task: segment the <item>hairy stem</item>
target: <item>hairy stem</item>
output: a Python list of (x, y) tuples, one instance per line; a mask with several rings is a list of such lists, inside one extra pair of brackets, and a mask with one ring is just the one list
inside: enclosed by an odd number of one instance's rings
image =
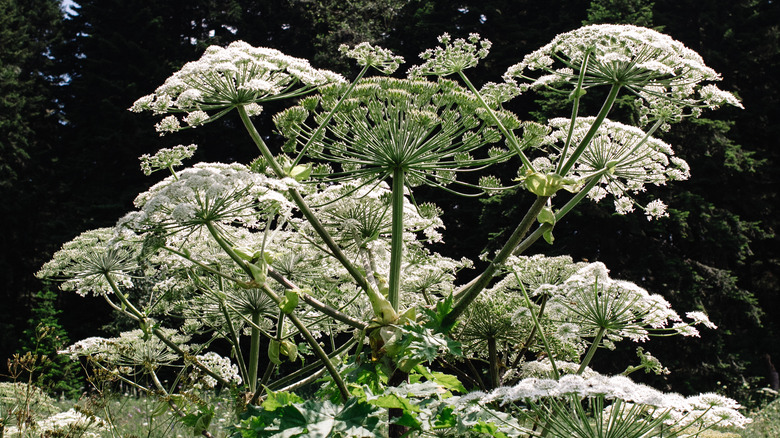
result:
[(497, 349), (497, 342), (495, 337), (492, 337), (487, 340), (488, 347), (489, 363), (489, 369), (492, 387), (497, 389), (500, 385), (499, 359)]
[(351, 327), (363, 330), (369, 326), (367, 324), (352, 317), (320, 301), (314, 297), (301, 291), (297, 286), (288, 279), (271, 268), (268, 268), (268, 275), (280, 284), (287, 289), (297, 290), (301, 300), (313, 308), (330, 317)]
[(251, 336), (249, 358), (249, 371), (248, 369), (249, 377), (249, 391), (255, 392), (257, 386), (257, 382), (259, 366), (261, 333), (255, 326), (259, 326), (262, 321), (262, 314), (258, 311), (252, 312), (252, 320), (254, 326), (251, 328)]
[[(603, 175), (609, 169), (603, 169), (591, 176), (583, 188), (560, 209), (555, 214), (555, 222), (557, 223), (581, 201), (586, 197), (589, 192), (599, 181)], [(521, 254), (526, 250), (543, 235), (546, 230), (552, 228), (553, 225), (545, 222), (525, 238), (514, 250), (513, 255), (517, 255)]]
[(522, 292), (528, 309), (536, 330), (541, 338), (546, 352), (550, 361), (554, 377), (556, 380), (560, 378), (559, 372), (555, 363), (553, 352), (549, 345), (545, 334), (536, 316), (532, 309), (531, 302), (526, 290), (523, 284), (518, 277), (516, 271), (515, 276)]

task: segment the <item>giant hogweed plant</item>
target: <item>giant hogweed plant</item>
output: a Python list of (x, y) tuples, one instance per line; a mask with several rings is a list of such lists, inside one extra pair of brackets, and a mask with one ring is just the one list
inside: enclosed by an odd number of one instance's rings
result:
[[(688, 165), (654, 134), (683, 119), (724, 104), (741, 106), (735, 97), (711, 84), (720, 78), (696, 53), (656, 31), (631, 26), (593, 25), (563, 34), (508, 69), (502, 81), (476, 87), (466, 73), (489, 53), (490, 43), (476, 35), (456, 40), (445, 34), (404, 77), (389, 77), (404, 60), (384, 49), (365, 44), (341, 50), (363, 67), (353, 82), (273, 50), (236, 42), (225, 48), (212, 47), (130, 108), (164, 116), (155, 128), (162, 134), (197, 128), (235, 111), (261, 154), (252, 164), (201, 163), (180, 169), (196, 146), (180, 146), (141, 157), (143, 172), (167, 171), (171, 174), (135, 199), (136, 208), (113, 227), (87, 231), (62, 247), (38, 275), (63, 279), (62, 289), (102, 297), (111, 308), (136, 322), (138, 328), (114, 338), (88, 338), (65, 351), (107, 376), (159, 397), (200, 435), (211, 436), (211, 409), (200, 393), (214, 387), (228, 389), (236, 398), (235, 437), (349, 436), (648, 437), (696, 436), (712, 427), (739, 427), (747, 423), (734, 401), (712, 393), (686, 397), (661, 392), (627, 378), (634, 371), (669, 373), (651, 354), (638, 347), (638, 360), (618, 376), (604, 376), (591, 368), (597, 352), (623, 341), (642, 342), (653, 336), (698, 336), (696, 325), (716, 328), (701, 310), (678, 315), (665, 299), (632, 283), (610, 278), (604, 264), (524, 254), (540, 237), (552, 244), (554, 226), (581, 201), (611, 199), (618, 215), (640, 209), (649, 220), (667, 215), (662, 200), (639, 203), (648, 186), (689, 178)], [(457, 273), (473, 263), (442, 256), (431, 243), (443, 243), (442, 211), (437, 205), (417, 202), (413, 193), (421, 185), (473, 197), (519, 186), (536, 197), (500, 250), (486, 255), (487, 268), (460, 284)], [(543, 88), (569, 97), (572, 113), (543, 124), (525, 121), (504, 108), (514, 97)], [(296, 99), (273, 119), (284, 143), (271, 148), (251, 120), (267, 101)], [(641, 119), (637, 127), (608, 119), (614, 102), (623, 92), (634, 96)], [(517, 178), (507, 182), (486, 173), (492, 164), (509, 162), (517, 165)], [(605, 98), (597, 115), (581, 114), (580, 102), (599, 96)], [(373, 68), (384, 75), (368, 77)]]

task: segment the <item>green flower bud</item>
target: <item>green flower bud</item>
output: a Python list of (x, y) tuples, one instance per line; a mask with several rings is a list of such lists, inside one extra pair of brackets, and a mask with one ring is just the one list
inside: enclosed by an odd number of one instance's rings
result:
[(294, 343), (287, 340), (283, 340), (280, 345), (280, 351), (283, 355), (287, 356), (290, 362), (294, 362), (297, 358), (298, 352), (298, 348)]
[(275, 339), (271, 339), (269, 343), (268, 350), (268, 356), (270, 361), (279, 366), (282, 362), (279, 358), (281, 343)]
[(294, 289), (290, 289), (285, 291), (285, 297), (279, 302), (279, 307), (282, 312), (286, 314), (290, 314), (295, 308), (298, 305), (299, 299), (298, 291)]

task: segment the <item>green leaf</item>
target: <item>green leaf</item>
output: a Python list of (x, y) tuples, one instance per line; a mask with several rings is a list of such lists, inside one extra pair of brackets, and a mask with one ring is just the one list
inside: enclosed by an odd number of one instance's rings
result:
[(446, 316), (450, 313), (454, 306), (454, 299), (452, 293), (450, 295), (436, 304), (435, 311), (428, 308), (423, 308), (422, 311), (426, 315), (427, 319), (423, 325), (424, 327), (432, 329), (438, 333), (449, 333), (457, 322), (457, 320), (447, 324), (444, 324)]
[(434, 424), (434, 428), (449, 428), (456, 427), (458, 423), (457, 418), (453, 413), (454, 408), (447, 406), (441, 412), (436, 418)]
[(555, 226), (556, 220), (555, 214), (549, 206), (545, 206), (539, 213), (537, 217), (538, 222), (542, 224), (548, 223)]
[(450, 391), (454, 391), (466, 394), (467, 390), (456, 376), (439, 372), (432, 372), (433, 379), (430, 379)]
[(279, 408), (296, 403), (302, 403), (304, 400), (296, 394), (284, 391), (276, 392), (266, 389), (267, 396), (265, 400), (262, 404), (263, 409), (267, 411), (274, 411)]
[(395, 424), (417, 430), (421, 427), (422, 423), (418, 420), (416, 418), (411, 412), (404, 411), (401, 417), (400, 417), (393, 423)]
[(480, 420), (477, 424), (472, 427), (472, 430), (476, 432), (481, 433), (487, 434), (494, 437), (501, 438), (508, 438), (508, 436), (502, 432), (500, 432), (495, 424), (491, 422), (487, 424), (484, 420)]
[(550, 227), (545, 229), (543, 233), (543, 237), (548, 244), (553, 244), (554, 240), (554, 238), (552, 232), (553, 229), (554, 228)]
[(298, 291), (295, 289), (289, 289), (285, 291), (285, 297), (279, 302), (279, 307), (282, 312), (286, 314), (290, 314), (295, 308), (298, 305), (299, 299)]
[(181, 420), (186, 425), (193, 428), (194, 434), (196, 436), (200, 435), (207, 430), (214, 416), (214, 409), (210, 406), (202, 406), (198, 412), (185, 415)]
[(281, 343), (274, 339), (269, 340), (268, 353), (269, 360), (275, 364), (279, 366), (282, 362), (279, 358)]
[(376, 415), (380, 409), (352, 398), (344, 405), (338, 405), (328, 401), (307, 401), (301, 404), (294, 404), (281, 407), (272, 412), (265, 411), (242, 422), (238, 429), (246, 437), (299, 437), (322, 438), (338, 436), (382, 437), (378, 423), (380, 418)]

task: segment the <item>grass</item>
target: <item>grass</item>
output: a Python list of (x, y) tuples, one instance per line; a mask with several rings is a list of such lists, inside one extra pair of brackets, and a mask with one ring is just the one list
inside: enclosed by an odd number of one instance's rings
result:
[(780, 437), (780, 398), (769, 404), (756, 415), (753, 418), (753, 422), (739, 435), (743, 438), (775, 438)]

